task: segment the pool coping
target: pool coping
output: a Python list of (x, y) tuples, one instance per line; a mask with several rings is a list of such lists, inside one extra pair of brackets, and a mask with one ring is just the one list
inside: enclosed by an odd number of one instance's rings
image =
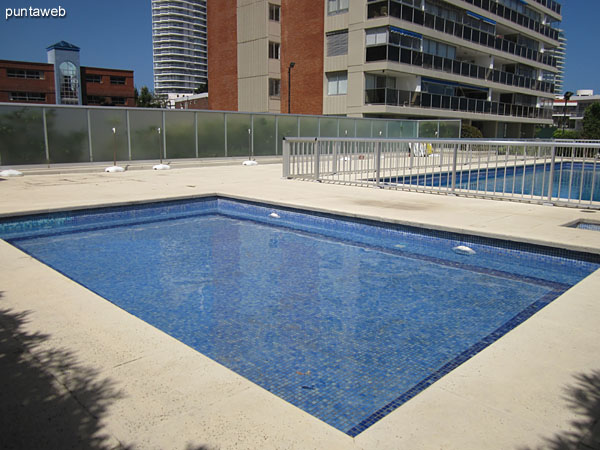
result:
[[(600, 311), (596, 298), (600, 283), (600, 272), (595, 272), (528, 320), (354, 439), (342, 434), (255, 386), (140, 321), (1, 242), (0, 250), (2, 269), (0, 276), (4, 292), (3, 304), (12, 310), (32, 312), (26, 329), (42, 330), (51, 336), (46, 347), (64, 346), (74, 350), (81, 362), (98, 368), (101, 374), (114, 380), (129, 395), (115, 404), (103, 419), (103, 430), (123, 444), (134, 443), (134, 448), (183, 448), (189, 441), (224, 448), (411, 448), (474, 448), (509, 448), (542, 445), (563, 431), (573, 431), (576, 414), (563, 404), (563, 387), (573, 384), (576, 375), (598, 369), (597, 356), (600, 352), (600, 332), (594, 319)], [(401, 219), (382, 208), (380, 216), (373, 212), (381, 199), (395, 206), (406, 200), (441, 205), (429, 194), (402, 193), (346, 187), (335, 187), (272, 179), (266, 183), (271, 192), (247, 184), (222, 188), (208, 184), (201, 196), (217, 195), (337, 214), (383, 221), (418, 227), (424, 214), (409, 214)], [(183, 177), (178, 186), (155, 200), (198, 197), (194, 195), (172, 195), (177, 189), (182, 190), (193, 178), (214, 176), (216, 185), (223, 173), (189, 169), (187, 173), (160, 175), (138, 194), (128, 194), (127, 204), (143, 203), (156, 193), (150, 187)], [(69, 206), (47, 208), (40, 199), (30, 211), (43, 212), (115, 205), (107, 193), (123, 191), (123, 182), (114, 182), (83, 207), (74, 197)], [(461, 228), (444, 224), (444, 209), (436, 205), (437, 229), (503, 239), (510, 234), (482, 229), (473, 234), (469, 226)], [(489, 216), (499, 221), (509, 212), (547, 211), (506, 202), (495, 205), (479, 203), (492, 201), (475, 199), (473, 205), (498, 210)], [(533, 228), (529, 235), (507, 240), (537, 244), (552, 242)], [(568, 247), (599, 253), (598, 239), (592, 238), (589, 245), (566, 242)], [(369, 203), (367, 214), (357, 213), (350, 199), (357, 198)], [(276, 168), (265, 168), (246, 180), (264, 180), (262, 174), (276, 175)], [(41, 196), (62, 191), (62, 187), (36, 187)], [(472, 204), (452, 197), (447, 201), (458, 209)], [(557, 220), (576, 213), (547, 209)], [(68, 374), (58, 372), (55, 376), (69, 386)], [(198, 403), (198, 390), (211, 401)], [(172, 384), (183, 377), (191, 387)], [(204, 374), (198, 379), (191, 374), (199, 370)], [(428, 229), (433, 218), (421, 222)], [(10, 183), (16, 190), (24, 182)], [(25, 210), (11, 207), (20, 216)], [(34, 275), (37, 283), (26, 282)], [(99, 348), (90, 353), (91, 343)]]

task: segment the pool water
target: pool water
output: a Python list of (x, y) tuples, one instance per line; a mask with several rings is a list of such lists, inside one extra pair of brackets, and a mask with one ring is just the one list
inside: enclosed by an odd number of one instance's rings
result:
[[(548, 196), (550, 173), (550, 163), (521, 166), (514, 166), (466, 171), (457, 170), (456, 179), (456, 188), (463, 189), (531, 196)], [(567, 199), (600, 201), (600, 164), (590, 163), (563, 163), (555, 164), (555, 171), (553, 175), (552, 197)], [(451, 173), (417, 175), (392, 178), (384, 180), (391, 183), (414, 184), (424, 186), (434, 186), (447, 187), (451, 185)]]
[[(113, 303), (314, 416), (354, 437), (358, 434), (510, 330), (600, 266), (596, 256), (502, 244), (498, 248), (479, 238), (433, 232), (311, 214), (300, 211), (214, 198), (199, 201), (95, 211), (11, 220), (0, 223), (1, 233), (9, 242)], [(461, 243), (470, 245), (477, 253), (473, 256), (457, 255), (451, 248)], [(280, 218), (268, 216), (274, 210)]]

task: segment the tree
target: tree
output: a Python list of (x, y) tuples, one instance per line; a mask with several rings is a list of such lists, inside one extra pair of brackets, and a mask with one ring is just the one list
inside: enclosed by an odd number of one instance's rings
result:
[[(137, 107), (159, 107), (154, 105), (155, 103), (154, 97), (147, 86), (143, 86), (140, 91), (139, 94), (135, 95), (134, 94)], [(137, 93), (137, 89), (133, 93), (136, 94)]]
[(197, 94), (204, 93), (208, 92), (208, 82), (201, 84), (199, 87), (194, 90), (194, 94)]
[(579, 137), (579, 133), (574, 130), (568, 130), (556, 129), (553, 133), (552, 137), (555, 139), (578, 139)]
[(483, 134), (482, 133), (477, 127), (470, 125), (466, 124), (462, 124), (461, 127), (461, 138), (467, 138), (465, 139), (476, 138), (483, 138)]
[(594, 103), (586, 108), (584, 113), (583, 124), (583, 132), (582, 137), (586, 139), (600, 139), (600, 103)]

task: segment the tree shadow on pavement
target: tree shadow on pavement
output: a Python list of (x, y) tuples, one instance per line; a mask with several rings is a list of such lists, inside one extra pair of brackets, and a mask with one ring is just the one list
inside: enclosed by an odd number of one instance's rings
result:
[[(0, 307), (0, 449), (102, 449), (127, 448), (104, 431), (103, 418), (110, 404), (122, 396), (110, 379), (100, 379), (98, 371), (82, 366), (69, 351), (48, 348), (42, 344), (49, 339), (49, 335), (26, 331), (29, 312), (16, 312)], [(69, 379), (67, 383), (62, 382), (63, 375)]]
[[(566, 387), (563, 397), (568, 406), (578, 417), (571, 422), (572, 429), (555, 435), (549, 438), (545, 438), (546, 444), (538, 449), (561, 450), (600, 450), (600, 370), (595, 370), (590, 373), (582, 373), (575, 375), (575, 384)], [(530, 450), (528, 447), (522, 450)]]

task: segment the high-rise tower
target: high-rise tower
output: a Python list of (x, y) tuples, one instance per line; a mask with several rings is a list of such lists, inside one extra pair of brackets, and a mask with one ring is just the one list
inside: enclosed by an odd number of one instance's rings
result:
[(207, 52), (206, 29), (206, 0), (152, 0), (152, 30), (154, 73), (154, 89), (157, 94), (191, 94), (207, 82)]
[(555, 93), (559, 94), (564, 92), (564, 77), (566, 58), (566, 52), (567, 40), (564, 31), (560, 29), (559, 36), (559, 46), (553, 51), (553, 55), (556, 59), (557, 63), (557, 68), (559, 71), (555, 76)]

